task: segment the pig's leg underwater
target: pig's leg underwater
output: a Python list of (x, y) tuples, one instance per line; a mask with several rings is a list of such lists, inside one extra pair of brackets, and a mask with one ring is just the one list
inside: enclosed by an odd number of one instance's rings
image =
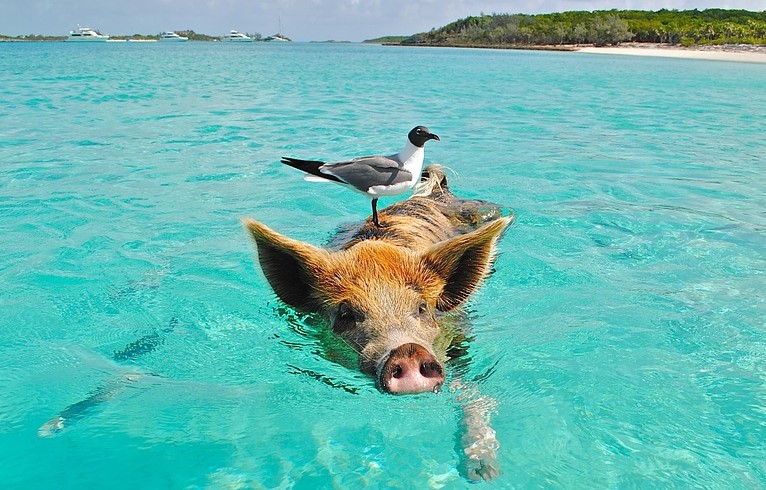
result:
[(59, 414), (42, 425), (38, 430), (38, 436), (43, 437), (53, 437), (79, 420), (83, 419), (94, 411), (98, 406), (107, 401), (122, 393), (129, 384), (138, 382), (146, 374), (136, 373), (127, 373), (100, 386), (95, 390), (86, 398), (67, 407)]
[[(116, 362), (134, 361), (147, 354), (154, 351), (164, 343), (164, 338), (158, 331), (143, 337), (130, 344), (120, 351), (115, 352), (110, 361), (78, 347), (68, 348), (78, 357), (85, 360), (88, 364), (100, 365), (106, 371), (117, 371), (118, 375), (98, 387), (84, 399), (67, 407), (54, 417), (42, 425), (38, 430), (38, 437), (53, 437), (73, 424), (93, 413), (101, 404), (114, 398), (123, 392), (129, 385), (138, 383), (145, 380), (160, 380), (159, 376), (155, 374), (138, 372), (134, 369), (128, 369)], [(174, 317), (162, 331), (170, 334), (179, 321)]]
[(491, 426), (491, 415), (496, 408), (497, 402), (491, 397), (480, 394), (476, 388), (463, 386), (456, 382), (451, 386), (462, 391), (457, 399), (461, 402), (462, 414), (462, 436), (460, 440), (460, 446), (462, 453), (462, 471), (468, 479), (477, 481), (482, 480), (492, 480), (500, 474), (499, 464), (497, 460), (497, 453), (499, 446), (495, 431)]

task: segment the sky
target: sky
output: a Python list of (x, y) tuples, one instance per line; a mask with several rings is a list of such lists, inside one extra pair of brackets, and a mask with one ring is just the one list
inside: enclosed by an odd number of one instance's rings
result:
[(109, 35), (154, 34), (167, 30), (189, 30), (210, 35), (222, 35), (233, 29), (250, 33), (258, 32), (265, 36), (281, 32), (296, 41), (360, 41), (386, 35), (408, 35), (440, 27), (458, 19), (482, 13), (519, 13), (532, 14), (579, 10), (638, 9), (646, 10), (671, 9), (735, 8), (756, 11), (766, 11), (766, 0), (528, 0), (524, 2), (489, 0), (0, 0), (0, 34), (15, 36), (28, 34), (65, 35), (78, 25), (91, 27)]

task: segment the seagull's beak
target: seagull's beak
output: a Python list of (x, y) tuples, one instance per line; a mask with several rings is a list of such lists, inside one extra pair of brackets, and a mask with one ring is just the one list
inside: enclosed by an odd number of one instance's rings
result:
[(439, 141), (440, 141), (440, 137), (437, 135), (432, 133), (429, 135), (429, 139), (433, 139)]

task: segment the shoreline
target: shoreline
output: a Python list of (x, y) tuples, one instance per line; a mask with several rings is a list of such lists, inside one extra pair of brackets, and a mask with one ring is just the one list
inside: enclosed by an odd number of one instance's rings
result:
[(576, 48), (575, 52), (594, 54), (601, 54), (658, 57), (689, 59), (754, 63), (766, 63), (766, 46), (758, 45), (718, 45), (686, 47), (645, 43), (626, 43), (618, 46), (600, 47), (589, 46)]
[(597, 47), (590, 45), (585, 46), (565, 45), (526, 45), (510, 44), (502, 45), (480, 44), (417, 44), (381, 43), (385, 46), (420, 47), (438, 47), (481, 49), (516, 50), (571, 52), (594, 54), (603, 54), (659, 57), (721, 61), (758, 63), (766, 63), (766, 45), (700, 45), (689, 47), (674, 45), (646, 43), (624, 43), (617, 46), (609, 46)]

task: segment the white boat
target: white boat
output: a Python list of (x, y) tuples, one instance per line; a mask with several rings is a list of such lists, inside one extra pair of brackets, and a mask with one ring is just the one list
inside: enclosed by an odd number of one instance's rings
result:
[(279, 42), (291, 42), (291, 40), (285, 36), (281, 34), (275, 34), (275, 35), (265, 38), (264, 41), (270, 42), (274, 41)]
[(184, 42), (188, 41), (188, 37), (183, 37), (172, 31), (161, 32), (159, 39), (160, 42)]
[(69, 35), (66, 40), (72, 42), (106, 42), (109, 38), (109, 36), (100, 34), (99, 32), (93, 29), (86, 27), (81, 27), (77, 26), (79, 27), (75, 30), (70, 31)]
[(231, 30), (229, 34), (224, 36), (223, 39), (224, 41), (233, 42), (253, 42), (253, 38), (250, 37), (243, 33), (241, 33), (235, 30)]
[(278, 33), (273, 35), (274, 36), (269, 36), (264, 39), (264, 41), (271, 42), (275, 41), (278, 42), (292, 42), (292, 40), (282, 34), (281, 35), (282, 30), (281, 17), (279, 19), (279, 28)]

